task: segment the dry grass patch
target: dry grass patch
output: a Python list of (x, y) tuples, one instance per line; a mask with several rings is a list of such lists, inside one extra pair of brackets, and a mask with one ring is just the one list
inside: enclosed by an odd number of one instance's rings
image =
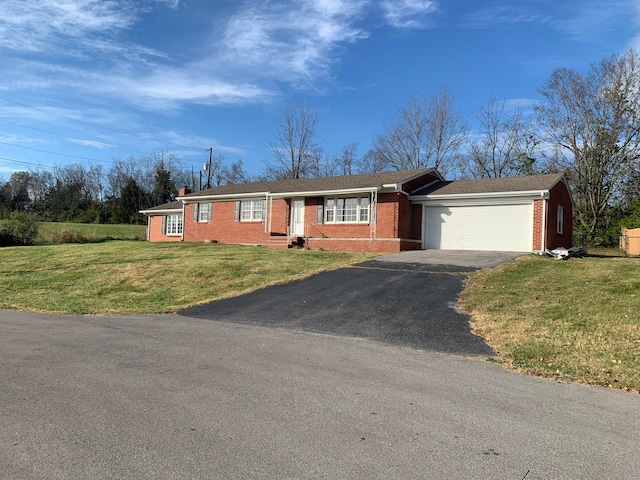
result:
[(13, 247), (0, 249), (0, 289), (4, 294), (0, 299), (0, 308), (35, 311), (49, 313), (99, 314), (146, 313), (173, 312), (180, 309), (218, 299), (232, 296), (269, 285), (285, 282), (366, 259), (371, 255), (356, 253), (324, 252), (303, 250), (271, 250), (263, 248), (212, 244), (155, 244), (144, 242), (121, 241), (90, 244), (54, 245), (30, 247)]
[(607, 386), (635, 391), (640, 391), (640, 278), (640, 258), (590, 257), (560, 261), (531, 255), (494, 269), (477, 272), (469, 278), (461, 299), (462, 308), (472, 315), (472, 326), (497, 352), (500, 360), (505, 366), (524, 372), (555, 379)]

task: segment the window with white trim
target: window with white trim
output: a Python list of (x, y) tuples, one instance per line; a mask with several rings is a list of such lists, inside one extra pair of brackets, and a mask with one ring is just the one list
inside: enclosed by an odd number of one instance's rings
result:
[(212, 203), (193, 203), (193, 215), (192, 219), (194, 223), (201, 222), (210, 222), (212, 215)]
[(370, 216), (370, 198), (368, 195), (357, 197), (346, 197), (326, 198), (325, 205), (325, 223), (368, 223)]
[(240, 221), (262, 221), (264, 218), (265, 204), (265, 200), (242, 200), (240, 203)]
[(563, 234), (564, 232), (564, 207), (559, 205), (558, 204), (557, 211), (557, 233), (559, 234)]
[(183, 232), (183, 218), (181, 214), (177, 214), (175, 215), (167, 215), (165, 218), (163, 235), (181, 235)]

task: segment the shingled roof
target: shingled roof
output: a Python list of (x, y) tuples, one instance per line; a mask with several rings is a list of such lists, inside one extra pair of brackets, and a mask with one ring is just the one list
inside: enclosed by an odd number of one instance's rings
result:
[(462, 180), (437, 182), (427, 186), (413, 193), (411, 197), (429, 195), (455, 195), (518, 192), (539, 191), (548, 191), (565, 176), (561, 173), (559, 174), (549, 174), (518, 177), (491, 178), (472, 180)]
[(438, 176), (440, 175), (432, 168), (410, 170), (341, 176), (280, 180), (226, 185), (191, 193), (181, 197), (185, 199), (219, 195), (223, 196), (256, 193), (267, 193), (274, 194), (294, 192), (317, 192), (356, 189), (383, 187), (383, 185), (403, 183), (424, 174), (431, 173)]
[(156, 206), (143, 210), (141, 211), (143, 212), (154, 211), (161, 211), (178, 210), (182, 210), (182, 202), (176, 200), (176, 201), (171, 202)]

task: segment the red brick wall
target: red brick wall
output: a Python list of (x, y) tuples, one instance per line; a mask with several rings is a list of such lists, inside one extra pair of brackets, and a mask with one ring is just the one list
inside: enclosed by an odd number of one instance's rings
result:
[(305, 240), (305, 246), (314, 249), (321, 248), (325, 250), (338, 251), (356, 251), (386, 253), (395, 253), (404, 250), (409, 250), (420, 249), (420, 242), (403, 241), (399, 239), (359, 239), (337, 238), (310, 238)]
[(399, 238), (399, 228), (398, 216), (399, 212), (398, 197), (403, 194), (395, 193), (384, 193), (378, 195), (378, 199), (376, 221), (376, 238)]
[[(324, 204), (324, 198), (318, 197), (305, 198), (305, 214), (306, 234), (312, 237), (306, 244), (312, 248), (322, 248), (334, 250), (346, 250), (388, 252), (420, 248), (421, 216), (421, 205), (413, 206), (403, 193), (386, 193), (378, 195), (376, 234), (377, 241), (372, 239), (371, 223), (333, 224), (317, 224), (317, 204)], [(235, 201), (213, 203), (211, 222), (193, 222), (193, 204), (185, 204), (184, 240), (195, 242), (210, 240), (226, 243), (263, 243), (269, 238), (269, 232), (265, 232), (264, 222), (238, 222), (234, 221)], [(286, 234), (290, 218), (290, 199), (274, 199), (269, 207), (271, 234)]]
[(278, 235), (286, 235), (289, 223), (290, 211), (290, 200), (286, 199), (273, 199), (270, 213), (271, 217), (271, 221), (270, 225), (272, 233)]
[[(546, 248), (551, 249), (558, 247), (572, 247), (572, 236), (573, 214), (571, 196), (567, 185), (563, 182), (560, 182), (551, 189), (549, 197), (548, 206), (547, 231)], [(557, 234), (557, 217), (558, 205), (564, 207), (564, 230), (563, 234)]]
[(222, 243), (254, 243), (258, 244), (263, 242), (264, 236), (265, 226), (263, 221), (242, 222), (234, 220), (235, 204), (234, 200), (227, 202), (214, 202), (212, 210), (212, 222), (193, 222), (193, 212), (194, 204), (185, 204), (184, 233), (184, 240), (190, 242), (201, 242), (205, 240), (213, 240)]
[(533, 213), (533, 250), (538, 251), (542, 250), (542, 220), (545, 214), (544, 209), (544, 200), (540, 199), (538, 200), (534, 200), (533, 205), (534, 212)]
[(149, 216), (149, 236), (148, 240), (152, 242), (170, 242), (181, 241), (181, 235), (162, 235), (162, 223), (163, 215)]
[[(371, 223), (331, 223), (317, 224), (317, 205), (324, 202), (324, 198), (307, 198), (305, 204), (305, 222), (307, 226), (306, 232), (309, 236), (317, 238), (325, 237), (347, 239), (351, 238), (366, 239), (371, 238)], [(403, 208), (408, 212), (404, 227), (408, 239), (411, 233), (411, 205), (405, 195), (397, 193), (388, 193), (378, 195), (376, 230), (376, 238), (398, 238), (398, 228), (399, 202), (404, 202)]]

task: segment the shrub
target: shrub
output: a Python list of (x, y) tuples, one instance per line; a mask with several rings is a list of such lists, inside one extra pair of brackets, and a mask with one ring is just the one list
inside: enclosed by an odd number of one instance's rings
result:
[(32, 245), (34, 242), (38, 233), (38, 223), (37, 219), (34, 215), (17, 212), (12, 212), (8, 219), (0, 221), (0, 246), (19, 245)]
[(63, 229), (53, 233), (51, 237), (52, 243), (58, 244), (81, 243), (88, 241), (81, 233), (74, 229)]

